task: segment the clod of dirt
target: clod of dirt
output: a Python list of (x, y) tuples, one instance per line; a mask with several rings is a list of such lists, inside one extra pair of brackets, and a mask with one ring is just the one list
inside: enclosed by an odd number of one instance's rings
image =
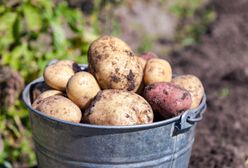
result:
[[(247, 29), (248, 16), (247, 12), (248, 8), (248, 3), (244, 0), (239, 0), (235, 1), (229, 0), (212, 1), (213, 5), (216, 10), (218, 19), (211, 27), (208, 34), (204, 35), (200, 44), (186, 49), (178, 53), (172, 54), (171, 61), (174, 66), (174, 72), (177, 74), (185, 73), (197, 75), (202, 80), (207, 93), (208, 101), (207, 100), (208, 108), (203, 119), (199, 124), (197, 128), (197, 132), (189, 168), (246, 168), (245, 162), (248, 155), (248, 114), (247, 112), (248, 106), (247, 102), (248, 98), (247, 76), (248, 54), (248, 27)], [(224, 88), (228, 89), (228, 94), (222, 97), (220, 92)]]
[(0, 106), (13, 106), (16, 101), (18, 97), (24, 86), (24, 81), (21, 75), (17, 72), (8, 67), (4, 67), (0, 66), (0, 104), (1, 104)]

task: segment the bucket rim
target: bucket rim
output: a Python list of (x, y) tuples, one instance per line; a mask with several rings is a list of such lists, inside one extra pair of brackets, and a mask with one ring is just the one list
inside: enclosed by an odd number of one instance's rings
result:
[[(134, 129), (147, 129), (156, 127), (160, 127), (165, 125), (173, 123), (180, 122), (183, 113), (196, 113), (204, 107), (206, 103), (206, 96), (205, 92), (204, 95), (201, 101), (201, 102), (197, 108), (187, 110), (180, 115), (169, 119), (167, 119), (160, 121), (147, 124), (133, 125), (119, 126), (99, 125), (90, 124), (84, 123), (76, 123), (59, 119), (49, 116), (35, 109), (31, 106), (30, 97), (30, 92), (31, 86), (37, 83), (45, 81), (43, 77), (40, 77), (27, 84), (22, 93), (22, 98), (24, 103), (28, 109), (29, 111), (29, 113), (34, 113), (40, 117), (46, 120), (57, 123), (58, 124), (62, 124), (76, 127), (80, 127), (96, 129), (109, 129), (111, 130), (120, 129), (124, 130), (129, 129), (127, 130)], [(201, 113), (201, 112), (202, 111), (198, 112)]]

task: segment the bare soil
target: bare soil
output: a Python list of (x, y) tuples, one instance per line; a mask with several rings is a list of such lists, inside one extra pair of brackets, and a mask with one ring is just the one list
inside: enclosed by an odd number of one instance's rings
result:
[(248, 152), (248, 25), (248, 0), (216, 0), (211, 3), (216, 9), (218, 18), (215, 22), (209, 29), (208, 33), (203, 36), (200, 44), (170, 55), (170, 59), (175, 69), (176, 73), (183, 74), (187, 73), (194, 74), (200, 77), (204, 84), (208, 98), (208, 107), (203, 120), (198, 124), (197, 133), (190, 163), (190, 168), (247, 168)]

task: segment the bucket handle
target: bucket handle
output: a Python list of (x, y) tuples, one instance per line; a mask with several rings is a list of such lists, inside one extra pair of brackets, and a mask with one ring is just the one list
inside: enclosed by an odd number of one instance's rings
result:
[(202, 120), (203, 116), (203, 112), (204, 113), (207, 107), (206, 103), (203, 103), (205, 104), (195, 111), (191, 110), (186, 111), (184, 114), (183, 113), (180, 119), (176, 124), (175, 122), (175, 128), (173, 134), (174, 135), (175, 135), (186, 132), (189, 129), (196, 123)]
[(204, 113), (207, 107), (206, 103), (201, 110), (203, 111), (198, 114), (200, 116), (193, 118), (189, 117), (187, 118), (187, 122), (194, 124), (196, 122), (197, 122), (201, 121), (203, 117), (203, 113)]

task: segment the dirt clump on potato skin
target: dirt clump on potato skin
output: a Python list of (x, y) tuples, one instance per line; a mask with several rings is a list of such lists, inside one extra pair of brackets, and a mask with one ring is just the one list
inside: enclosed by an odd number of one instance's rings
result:
[(128, 84), (128, 88), (127, 89), (128, 91), (132, 91), (135, 87), (135, 76), (132, 71), (133, 70), (130, 70), (128, 76), (127, 74), (127, 79), (129, 83)]
[(118, 89), (136, 92), (138, 89), (141, 83), (143, 75), (143, 70), (142, 66), (135, 56), (131, 49), (126, 43), (119, 39), (114, 37), (108, 36), (103, 36), (92, 42), (89, 48), (88, 55), (89, 66), (90, 72), (94, 75), (102, 89)]

